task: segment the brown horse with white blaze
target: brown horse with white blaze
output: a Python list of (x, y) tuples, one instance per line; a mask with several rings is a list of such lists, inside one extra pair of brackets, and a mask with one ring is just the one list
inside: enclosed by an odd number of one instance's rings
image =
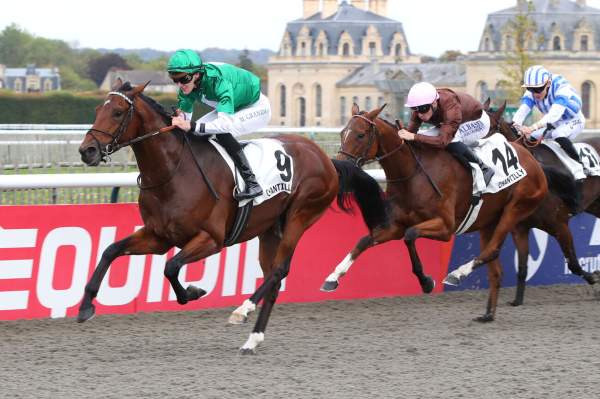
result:
[[(384, 170), (387, 181), (387, 194), (391, 208), (390, 227), (373, 229), (372, 235), (362, 238), (355, 247), (327, 278), (322, 289), (328, 291), (337, 289), (339, 277), (345, 274), (350, 266), (363, 251), (375, 245), (391, 240), (403, 239), (408, 249), (414, 273), (418, 278), (424, 292), (431, 292), (434, 286), (432, 278), (425, 275), (414, 242), (421, 237), (448, 242), (467, 214), (472, 196), (472, 174), (453, 157), (450, 153), (414, 142), (404, 142), (397, 134), (397, 127), (378, 117), (384, 106), (369, 112), (360, 112), (355, 103), (349, 123), (341, 133), (340, 159), (349, 158), (360, 164), (377, 159)], [(480, 231), (481, 254), (448, 275), (444, 282), (456, 285), (476, 268), (487, 263), (490, 292), (485, 314), (475, 320), (482, 321), (492, 321), (495, 315), (501, 278), (501, 268), (498, 257), (501, 246), (507, 234), (521, 221), (533, 212), (547, 192), (547, 185), (541, 167), (527, 151), (517, 146), (515, 150), (522, 166), (528, 174), (516, 183), (496, 193), (482, 195), (483, 204), (475, 221), (467, 231)]]
[[(139, 179), (140, 191), (138, 203), (144, 226), (132, 235), (111, 245), (106, 249), (85, 290), (78, 317), (79, 323), (87, 320), (95, 314), (93, 302), (108, 268), (115, 258), (125, 255), (163, 254), (176, 245), (182, 250), (166, 262), (164, 274), (169, 281), (180, 305), (201, 298), (206, 291), (194, 286), (183, 287), (177, 278), (181, 267), (221, 251), (234, 222), (238, 206), (233, 196), (235, 182), (223, 159), (207, 139), (189, 135), (179, 130), (164, 132), (171, 123), (171, 116), (157, 103), (142, 93), (146, 85), (134, 87), (118, 82), (103, 104), (96, 108), (96, 118), (79, 149), (83, 161), (89, 165), (96, 165), (117, 149), (130, 145), (135, 154), (140, 173)], [(381, 191), (374, 179), (352, 164), (332, 160), (313, 142), (300, 136), (286, 135), (274, 137), (294, 161), (291, 193), (280, 193), (253, 208), (245, 228), (232, 245), (259, 236), (259, 261), (265, 277), (264, 281), (254, 294), (232, 313), (229, 322), (235, 324), (243, 323), (261, 299), (263, 304), (252, 333), (241, 349), (242, 353), (253, 353), (264, 337), (264, 332), (283, 279), (287, 276), (295, 247), (303, 234), (327, 209), (336, 197), (343, 207), (345, 187), (368, 193), (364, 203), (359, 202), (366, 223), (371, 228), (384, 221), (383, 203), (376, 193)]]

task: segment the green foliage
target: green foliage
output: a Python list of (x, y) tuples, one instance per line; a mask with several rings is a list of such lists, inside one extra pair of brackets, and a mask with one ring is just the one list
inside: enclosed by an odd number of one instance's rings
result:
[(236, 66), (240, 67), (253, 73), (260, 78), (261, 81), (266, 81), (267, 77), (267, 69), (259, 65), (254, 64), (252, 60), (250, 59), (249, 54), (249, 50), (244, 49), (240, 55)]
[(510, 44), (505, 52), (505, 60), (501, 68), (506, 79), (501, 80), (500, 85), (509, 104), (517, 104), (523, 92), (521, 85), (524, 74), (528, 67), (537, 63), (530, 51), (534, 49), (539, 43), (540, 38), (535, 38), (537, 26), (530, 14), (535, 10), (532, 1), (528, 1), (528, 7), (526, 12), (521, 12), (512, 20), (507, 23), (506, 28), (506, 33), (510, 38)]
[(89, 76), (99, 87), (106, 76), (107, 72), (113, 68), (124, 70), (130, 70), (131, 68), (123, 58), (119, 55), (115, 53), (108, 53), (99, 57), (91, 59), (88, 65)]
[(33, 40), (33, 36), (22, 30), (15, 24), (11, 24), (4, 29), (0, 34), (0, 63), (4, 64), (8, 67), (24, 67), (27, 60), (28, 49)]
[(441, 62), (453, 62), (464, 55), (461, 51), (457, 50), (447, 50), (439, 57), (438, 61)]

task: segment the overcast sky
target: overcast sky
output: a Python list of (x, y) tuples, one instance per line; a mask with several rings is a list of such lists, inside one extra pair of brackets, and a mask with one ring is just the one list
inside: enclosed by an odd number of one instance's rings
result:
[[(25, 9), (17, 2), (7, 2), (0, 13), (0, 31), (13, 22), (35, 36), (63, 40), (79, 47), (104, 48), (151, 48), (170, 51), (180, 48), (191, 48), (201, 50), (208, 47), (257, 50), (263, 48), (277, 51), (287, 22), (302, 17), (302, 0), (204, 0), (175, 2), (151, 0), (104, 0), (95, 2), (64, 0), (27, 0)], [(449, 48), (468, 52), (476, 49), (488, 13), (511, 7), (516, 4), (516, 0), (388, 0), (389, 17), (402, 22), (412, 53), (437, 56)], [(600, 8), (600, 0), (586, 0), (589, 6)]]

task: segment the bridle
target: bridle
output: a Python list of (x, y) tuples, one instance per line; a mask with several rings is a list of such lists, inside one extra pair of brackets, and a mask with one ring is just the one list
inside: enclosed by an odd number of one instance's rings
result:
[(360, 114), (353, 114), (345, 127), (342, 131), (343, 136), (348, 133), (352, 119), (357, 118), (364, 120), (369, 124), (369, 128), (367, 132), (368, 138), (367, 146), (361, 155), (357, 156), (342, 149), (338, 150), (338, 153), (346, 156), (352, 160), (356, 166), (361, 167), (368, 164), (380, 161), (392, 155), (401, 149), (404, 144), (404, 139), (401, 144), (393, 150), (380, 156), (376, 156), (373, 158), (368, 158), (368, 153), (376, 140), (379, 141), (380, 137), (380, 133), (377, 128), (375, 122)]
[[(135, 112), (134, 100), (131, 99), (123, 93), (116, 91), (110, 91), (107, 96), (115, 95), (124, 99), (129, 105), (127, 113), (119, 125), (116, 131), (113, 133), (94, 128), (90, 128), (88, 132), (95, 141), (102, 155), (102, 160), (106, 161), (110, 161), (110, 155), (122, 148), (129, 146), (157, 135), (161, 133), (161, 130), (154, 131), (124, 142), (120, 143), (119, 140), (127, 128), (132, 119)], [(109, 137), (113, 140), (104, 147), (102, 150), (102, 145), (93, 132), (97, 132)]]

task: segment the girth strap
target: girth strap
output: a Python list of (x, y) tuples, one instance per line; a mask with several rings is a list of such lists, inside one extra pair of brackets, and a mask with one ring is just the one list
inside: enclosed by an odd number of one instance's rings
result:
[(237, 208), (236, 215), (233, 225), (224, 242), (224, 246), (229, 246), (235, 243), (243, 231), (246, 227), (253, 205), (253, 201), (249, 201), (246, 205)]

